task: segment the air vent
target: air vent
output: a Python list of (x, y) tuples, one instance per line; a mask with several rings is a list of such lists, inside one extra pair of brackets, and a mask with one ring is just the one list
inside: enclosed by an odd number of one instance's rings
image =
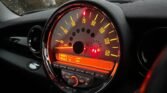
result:
[(40, 57), (41, 53), (41, 50), (40, 52), (41, 48), (40, 49), (41, 45), (40, 41), (41, 41), (42, 27), (38, 25), (36, 25), (34, 26), (29, 30), (28, 37), (28, 45), (30, 50), (35, 56)]
[(143, 73), (145, 73), (150, 69), (153, 63), (158, 56), (159, 54), (166, 45), (167, 43), (167, 37), (166, 39), (167, 32), (167, 28), (158, 28), (147, 32), (142, 39), (141, 44), (140, 42), (138, 53), (138, 57), (140, 61), (140, 63), (143, 69), (145, 69), (146, 72)]

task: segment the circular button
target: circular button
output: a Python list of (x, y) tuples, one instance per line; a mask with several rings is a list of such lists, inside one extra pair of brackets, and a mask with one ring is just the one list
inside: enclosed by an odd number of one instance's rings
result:
[(78, 86), (79, 82), (78, 77), (76, 76), (71, 76), (69, 80), (68, 81), (69, 85), (73, 86), (74, 87)]

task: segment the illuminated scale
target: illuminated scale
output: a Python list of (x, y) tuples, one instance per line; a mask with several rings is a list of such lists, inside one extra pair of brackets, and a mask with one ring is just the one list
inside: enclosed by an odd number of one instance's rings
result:
[[(92, 76), (88, 75), (92, 75), (98, 78), (98, 77), (102, 77), (102, 78), (111, 76), (114, 74), (117, 67), (120, 56), (120, 50), (119, 39), (115, 28), (111, 20), (102, 12), (94, 7), (78, 7), (59, 16), (59, 20), (55, 24), (53, 28), (52, 29), (52, 34), (49, 38), (51, 37), (50, 42), (52, 44), (49, 44), (51, 52), (52, 53), (49, 54), (54, 55), (53, 60), (54, 67), (62, 69), (61, 73), (64, 80), (70, 85), (74, 87), (86, 87), (91, 86), (90, 81), (91, 83)], [(85, 85), (81, 84), (80, 80), (82, 77), (87, 78), (89, 78), (90, 82), (89, 80)], [(85, 82), (87, 81), (85, 80), (81, 80)]]

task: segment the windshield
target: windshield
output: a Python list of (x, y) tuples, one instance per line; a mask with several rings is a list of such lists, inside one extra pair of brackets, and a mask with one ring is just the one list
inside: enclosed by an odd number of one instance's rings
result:
[(14, 12), (19, 15), (21, 15), (34, 12), (45, 10), (51, 8), (56, 7), (69, 0), (1, 0), (8, 8)]

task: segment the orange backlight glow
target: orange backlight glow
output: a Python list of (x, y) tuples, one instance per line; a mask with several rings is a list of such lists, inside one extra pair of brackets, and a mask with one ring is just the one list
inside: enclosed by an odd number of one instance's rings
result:
[(80, 57), (68, 54), (60, 53), (56, 53), (56, 58), (58, 61), (58, 63), (68, 65), (72, 64), (70, 65), (75, 66), (79, 67), (77, 66), (84, 68), (98, 71), (102, 72), (106, 73), (104, 72), (109, 72), (113, 69), (114, 65), (114, 62), (110, 61), (100, 60), (101, 59), (96, 59), (85, 57)]

